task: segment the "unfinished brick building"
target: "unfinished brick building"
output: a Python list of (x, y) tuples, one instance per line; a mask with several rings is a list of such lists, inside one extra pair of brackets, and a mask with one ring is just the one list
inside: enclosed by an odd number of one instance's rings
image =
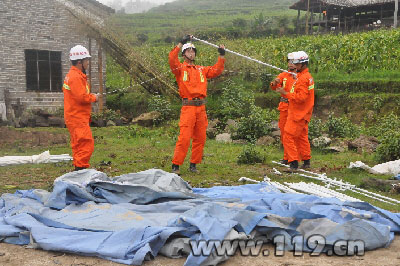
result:
[(70, 67), (69, 54), (70, 48), (77, 44), (81, 44), (88, 48), (92, 56), (91, 65), (88, 75), (94, 92), (98, 91), (102, 79), (101, 75), (105, 74), (105, 57), (98, 41), (90, 35), (90, 29), (77, 16), (78, 12), (80, 17), (85, 17), (89, 20), (99, 20), (95, 23), (102, 23), (102, 20), (112, 14), (114, 10), (93, 0), (0, 0), (0, 121), (6, 119), (12, 121), (20, 116), (25, 110), (37, 108), (54, 110), (63, 106), (63, 96), (62, 89), (63, 79)]

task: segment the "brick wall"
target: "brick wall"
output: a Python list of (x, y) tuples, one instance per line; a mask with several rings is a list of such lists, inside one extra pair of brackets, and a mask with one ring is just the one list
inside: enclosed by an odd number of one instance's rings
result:
[[(22, 102), (27, 106), (31, 106), (44, 107), (56, 105), (62, 106), (62, 91), (59, 87), (59, 93), (54, 92), (50, 93), (40, 92), (27, 92), (26, 85), (26, 67), (24, 49), (30, 49), (60, 51), (62, 54), (62, 74), (64, 78), (70, 67), (69, 54), (70, 48), (78, 44), (84, 45), (89, 50), (89, 39), (86, 34), (86, 29), (65, 9), (63, 5), (54, 0), (0, 0), (0, 7), (0, 101), (4, 101), (4, 92), (7, 88), (10, 92), (9, 94), (11, 103)], [(98, 74), (98, 52), (96, 39), (91, 39), (92, 67), (92, 91), (97, 92), (99, 87)], [(105, 55), (103, 55), (103, 80), (105, 80)]]

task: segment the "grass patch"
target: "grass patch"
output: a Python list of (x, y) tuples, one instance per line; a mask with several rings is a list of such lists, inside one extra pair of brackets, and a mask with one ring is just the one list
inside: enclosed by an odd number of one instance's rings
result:
[[(170, 172), (172, 156), (179, 130), (178, 121), (172, 121), (165, 126), (151, 129), (134, 126), (124, 127), (92, 128), (95, 141), (95, 149), (91, 161), (92, 166), (98, 170), (106, 173), (111, 177), (146, 170), (152, 168), (158, 168)], [(238, 157), (244, 146), (240, 144), (224, 144), (211, 140), (207, 140), (203, 163), (199, 165), (200, 174), (193, 174), (188, 171), (190, 154), (189, 153), (181, 169), (183, 179), (191, 183), (192, 187), (210, 187), (218, 185), (239, 185), (238, 179), (243, 176), (261, 181), (265, 175), (278, 182), (288, 182), (311, 181), (296, 175), (285, 174), (281, 176), (272, 173), (272, 168), (283, 169), (271, 163), (272, 160), (280, 160), (283, 152), (279, 146), (254, 146), (255, 150), (267, 159), (264, 163), (256, 163), (252, 165), (237, 164)], [(29, 165), (23, 165), (0, 168), (0, 193), (12, 193), (19, 189), (41, 188), (47, 190), (51, 190), (53, 181), (59, 176), (73, 170), (72, 163)], [(349, 162), (360, 160), (372, 166), (377, 163), (371, 153), (360, 154), (352, 152), (347, 152), (336, 154), (328, 153), (315, 149), (313, 153), (312, 165), (314, 171), (327, 173), (329, 177), (342, 179), (358, 186), (361, 184), (362, 179), (369, 177), (387, 179), (389, 176), (379, 176), (355, 169), (348, 169)], [(49, 147), (28, 147), (23, 151), (16, 146), (0, 149), (0, 155), (31, 155), (40, 153), (48, 149), (51, 154), (72, 153), (68, 144), (60, 144)], [(400, 211), (400, 206), (393, 206), (346, 192), (346, 194), (365, 200), (379, 207), (398, 212)], [(45, 130), (53, 132), (65, 132), (67, 129), (39, 128), (37, 129), (18, 129), (24, 131)], [(393, 195), (389, 193), (368, 189), (372, 191), (377, 192), (400, 200), (400, 195)]]

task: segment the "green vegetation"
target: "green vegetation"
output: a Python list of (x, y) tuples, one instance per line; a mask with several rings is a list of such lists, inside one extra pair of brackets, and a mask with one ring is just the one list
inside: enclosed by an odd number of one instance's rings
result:
[[(133, 172), (143, 171), (152, 168), (157, 168), (170, 171), (172, 156), (179, 130), (178, 121), (174, 120), (162, 127), (149, 129), (136, 126), (99, 128), (93, 128), (93, 133), (95, 140), (95, 149), (91, 161), (92, 166), (98, 170), (106, 173), (111, 177)], [(278, 182), (288, 182), (311, 181), (297, 175), (285, 174), (281, 176), (274, 174), (271, 169), (275, 167), (281, 171), (284, 170), (270, 161), (281, 159), (283, 150), (278, 146), (254, 146), (250, 147), (240, 144), (223, 144), (209, 139), (206, 144), (203, 163), (199, 165), (200, 174), (193, 174), (189, 172), (189, 153), (181, 169), (183, 179), (187, 180), (195, 187), (209, 187), (217, 185), (239, 185), (238, 179), (243, 176), (261, 181), (265, 175)], [(54, 179), (72, 170), (72, 163), (24, 165), (5, 167), (0, 167), (0, 194), (7, 192), (13, 192), (17, 189), (25, 189), (38, 188), (51, 190)], [(360, 160), (372, 166), (378, 163), (372, 154), (365, 153), (361, 154), (350, 151), (338, 154), (334, 154), (314, 149), (312, 163), (313, 171), (325, 172), (329, 177), (342, 179), (356, 185), (360, 185), (363, 179), (370, 177), (387, 179), (388, 176), (373, 175), (359, 169), (348, 169), (349, 162)], [(34, 147), (24, 147), (24, 140), (20, 140), (20, 145), (3, 146), (0, 150), (0, 156), (11, 155), (31, 155), (40, 153), (48, 149), (51, 154), (71, 153), (69, 144)], [(345, 192), (380, 207), (399, 212), (400, 207), (385, 204), (371, 199)], [(21, 131), (44, 131), (68, 134), (67, 129), (40, 128), (36, 129), (17, 129)], [(251, 158), (253, 164), (238, 164), (239, 155), (249, 163)], [(383, 195), (400, 199), (400, 195), (394, 195), (384, 191)], [(261, 157), (262, 163), (257, 162)], [(370, 191), (380, 192), (369, 188)]]
[[(279, 38), (269, 37), (258, 39), (247, 38), (235, 40), (218, 40), (218, 43), (224, 43), (227, 48), (240, 53), (285, 69), (287, 52), (303, 50), (310, 54), (310, 70), (316, 81), (325, 82), (356, 81), (360, 82), (383, 81), (400, 81), (400, 50), (397, 46), (400, 41), (400, 30), (379, 30), (365, 33), (356, 33), (345, 35), (329, 35), (286, 37)], [(265, 73), (278, 74), (272, 70), (253, 62), (228, 54), (226, 70), (236, 72), (255, 71), (261, 76)], [(158, 63), (164, 73), (168, 73), (168, 54), (174, 45), (169, 44), (155, 47), (151, 45), (141, 47), (142, 52), (148, 54)], [(197, 44), (199, 52), (197, 60), (199, 64), (208, 65), (215, 63), (217, 56), (216, 49), (203, 44)]]
[(245, 146), (240, 154), (239, 154), (237, 162), (239, 164), (249, 164), (264, 163), (266, 159), (266, 156), (261, 153), (260, 151), (256, 150), (255, 146), (253, 145), (247, 145), (249, 146)]
[(336, 117), (332, 115), (331, 114), (325, 124), (325, 127), (328, 134), (333, 137), (346, 138), (354, 138), (360, 135), (358, 127), (351, 122), (346, 116), (338, 117)]
[(249, 1), (237, 0), (204, 0), (200, 1), (196, 0), (180, 0), (151, 9), (148, 13), (125, 15), (117, 14), (110, 19), (109, 24), (118, 28), (134, 43), (139, 44), (143, 43), (144, 36), (148, 37), (147, 41), (153, 44), (158, 43), (168, 43), (175, 42), (181, 38), (185, 33), (190, 32), (199, 36), (211, 38), (231, 37), (236, 38), (245, 35), (254, 37), (266, 34), (282, 34), (293, 31), (294, 26), (293, 20), (297, 14), (297, 12), (288, 8), (296, 0), (253, 0)]
[(156, 125), (159, 125), (173, 118), (174, 116), (171, 106), (170, 102), (164, 97), (160, 95), (155, 95), (150, 98), (149, 103), (149, 111), (155, 111), (160, 113), (160, 117), (156, 119), (154, 121)]

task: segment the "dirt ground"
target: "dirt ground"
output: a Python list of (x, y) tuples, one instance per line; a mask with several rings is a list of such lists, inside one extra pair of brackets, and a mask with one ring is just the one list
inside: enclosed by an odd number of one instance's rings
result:
[[(237, 254), (225, 262), (219, 265), (226, 266), (231, 265), (246, 266), (277, 265), (281, 266), (298, 265), (327, 265), (331, 266), (364, 265), (378, 266), (389, 265), (400, 265), (400, 235), (397, 235), (395, 239), (388, 248), (383, 248), (376, 250), (366, 252), (364, 256), (354, 256), (348, 257), (328, 256), (324, 255), (317, 257), (310, 257), (307, 252), (301, 257), (294, 257), (292, 252), (286, 252), (284, 257), (277, 257), (273, 255), (266, 257), (261, 256), (255, 257), (244, 257)], [(116, 263), (98, 258), (81, 256), (56, 252), (51, 252), (40, 250), (27, 249), (26, 247), (0, 243), (0, 266), (48, 266), (52, 265), (73, 266), (114, 266), (123, 264)], [(170, 259), (159, 255), (155, 260), (145, 262), (143, 266), (178, 266), (184, 264), (186, 258), (176, 259)], [(272, 244), (264, 246), (271, 251), (273, 250)]]
[(19, 146), (28, 147), (47, 146), (57, 144), (65, 144), (69, 143), (69, 137), (67, 131), (64, 134), (60, 133), (52, 133), (44, 131), (30, 131), (26, 132), (20, 131), (7, 127), (0, 127), (0, 147), (5, 147), (17, 144)]

